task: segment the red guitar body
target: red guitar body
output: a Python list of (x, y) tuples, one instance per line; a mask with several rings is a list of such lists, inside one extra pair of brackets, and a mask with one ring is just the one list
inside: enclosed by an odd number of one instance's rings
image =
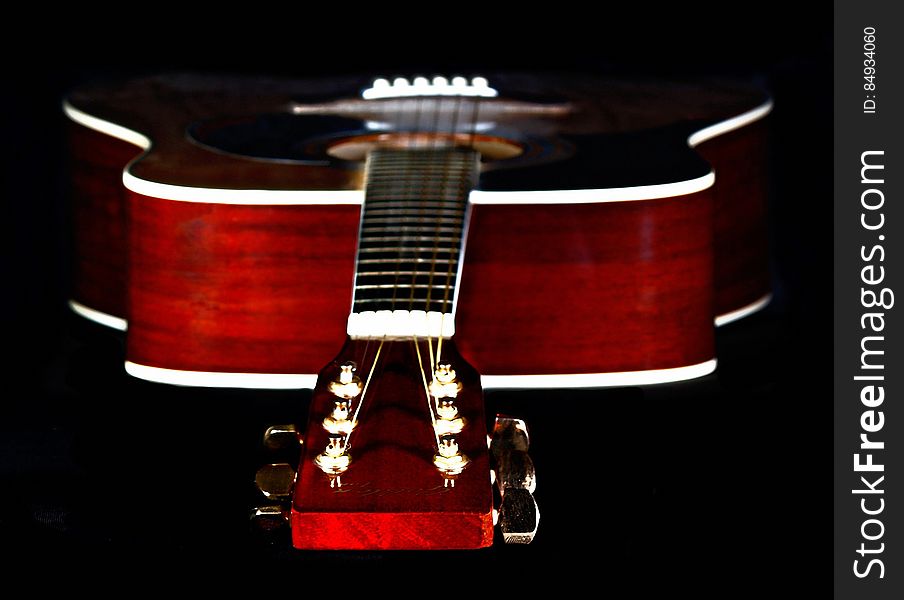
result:
[[(568, 100), (576, 109), (557, 126), (561, 137), (576, 147), (592, 132), (594, 153), (581, 163), (596, 179), (588, 183), (548, 165), (519, 182), (518, 171), (482, 174), (472, 205), (456, 315), (456, 342), (463, 356), (481, 373), (485, 387), (564, 387), (652, 383), (700, 376), (715, 369), (714, 322), (726, 322), (761, 307), (769, 297), (765, 226), (767, 98), (757, 91), (731, 86), (629, 84), (579, 81)], [(362, 81), (324, 83), (182, 77), (162, 78), (82, 89), (69, 95), (65, 108), (72, 120), (72, 158), (76, 253), (73, 307), (85, 316), (127, 331), (126, 369), (142, 378), (190, 385), (307, 388), (344, 337), (354, 268), (362, 182), (360, 169), (244, 156), (239, 149), (218, 150), (197, 141), (254, 115), (286, 113), (309, 98), (354, 96)], [(511, 85), (532, 91), (538, 83), (515, 79)], [(573, 81), (547, 86), (565, 91)]]
[[(494, 524), (482, 388), (581, 387), (658, 383), (702, 376), (715, 370), (714, 327), (760, 309), (769, 298), (765, 235), (765, 116), (772, 106), (760, 92), (737, 86), (641, 84), (499, 76), (500, 102), (472, 100), (488, 89), (474, 83), (468, 101), (444, 99), (436, 83), (424, 100), (356, 98), (362, 81), (302, 82), (174, 76), (82, 89), (69, 96), (64, 107), (71, 119), (76, 262), (73, 309), (91, 319), (126, 331), (126, 371), (140, 378), (183, 385), (265, 388), (314, 388), (290, 515), (294, 546), (306, 549), (452, 549), (490, 546)], [(506, 539), (532, 539), (537, 517), (526, 434), (509, 421), (507, 454), (493, 454), (513, 511), (529, 518)], [(449, 128), (416, 126), (424, 105)], [(458, 128), (461, 105), (473, 113), (468, 134)], [(558, 100), (536, 99), (549, 88), (562, 94)]]

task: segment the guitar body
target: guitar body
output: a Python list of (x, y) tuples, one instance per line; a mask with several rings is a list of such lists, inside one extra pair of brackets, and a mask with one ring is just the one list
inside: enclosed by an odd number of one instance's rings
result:
[[(573, 110), (555, 121), (547, 140), (541, 127), (524, 146), (548, 158), (521, 168), (484, 169), (472, 197), (455, 317), (457, 351), (481, 374), (484, 387), (566, 387), (657, 383), (704, 375), (715, 369), (714, 324), (728, 322), (763, 306), (770, 296), (765, 227), (767, 98), (758, 91), (730, 86), (637, 84), (571, 81), (538, 82), (530, 78), (502, 77), (500, 89), (530, 95), (549, 88), (562, 93)], [(75, 233), (75, 284), (72, 307), (83, 315), (127, 332), (126, 367), (134, 376), (177, 384), (274, 388), (314, 388), (319, 372), (346, 334), (363, 195), (362, 168), (350, 161), (311, 160), (253, 118), (260, 115), (295, 116), (284, 130), (321, 135), (325, 122), (336, 131), (361, 129), (363, 120), (319, 116), (315, 128), (292, 110), (330, 98), (354, 97), (367, 81), (304, 82), (184, 77), (157, 78), (77, 90), (66, 99), (65, 110), (73, 121), (71, 138)]]

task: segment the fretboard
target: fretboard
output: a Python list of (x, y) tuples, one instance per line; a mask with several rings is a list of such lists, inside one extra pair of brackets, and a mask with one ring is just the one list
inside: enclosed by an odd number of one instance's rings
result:
[[(419, 323), (404, 324), (403, 310), (415, 319), (452, 319), (468, 212), (468, 196), (475, 183), (479, 166), (479, 154), (471, 148), (450, 147), (427, 149), (376, 149), (368, 155), (365, 198), (361, 219), (352, 312), (348, 328), (351, 335), (405, 335), (422, 331)], [(394, 326), (387, 325), (387, 314), (395, 315)], [(363, 320), (371, 321), (360, 327), (353, 327), (353, 321), (359, 323)], [(452, 324), (444, 324), (443, 331)], [(392, 330), (379, 333), (387, 327)]]

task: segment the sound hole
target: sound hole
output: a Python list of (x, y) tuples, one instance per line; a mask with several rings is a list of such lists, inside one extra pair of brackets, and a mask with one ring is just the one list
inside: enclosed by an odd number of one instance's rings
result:
[[(221, 118), (195, 122), (188, 126), (186, 133), (189, 140), (213, 151), (263, 161), (357, 168), (364, 155), (381, 132), (370, 129), (363, 121), (333, 116), (276, 113), (268, 114)], [(571, 144), (559, 138), (533, 135), (508, 127), (500, 130), (495, 129), (479, 135), (476, 146), (485, 150), (483, 170), (498, 168), (513, 168), (562, 160), (572, 155), (575, 150)], [(393, 134), (406, 138), (404, 130), (393, 130)]]
[(342, 161), (329, 157), (324, 151), (323, 138), (345, 137), (368, 133), (363, 128), (361, 121), (331, 116), (303, 116), (285, 113), (278, 113), (216, 119), (196, 122), (188, 126), (186, 134), (191, 141), (212, 150), (228, 154), (266, 161), (287, 162), (305, 164), (341, 164)]

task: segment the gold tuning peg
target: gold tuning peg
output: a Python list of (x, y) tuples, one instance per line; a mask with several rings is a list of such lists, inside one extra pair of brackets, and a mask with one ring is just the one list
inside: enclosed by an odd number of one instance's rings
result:
[(296, 474), (292, 466), (287, 463), (266, 464), (259, 468), (255, 476), (255, 483), (257, 487), (266, 498), (276, 500), (287, 500), (291, 495), (294, 487)]
[(296, 449), (299, 445), (303, 443), (303, 437), (294, 424), (286, 424), (284, 425), (275, 425), (268, 427), (263, 436), (263, 444), (266, 449), (276, 451), (290, 449)]
[(504, 542), (508, 544), (526, 544), (531, 542), (536, 534), (540, 516), (538, 507), (532, 494), (527, 489), (511, 488), (506, 490), (498, 513), (498, 525), (502, 533)]
[(340, 371), (337, 377), (328, 386), (331, 393), (343, 399), (350, 400), (358, 396), (363, 391), (363, 384), (360, 379), (355, 375), (356, 367), (355, 363), (351, 362), (347, 362), (340, 366)]
[[(292, 494), (296, 480), (296, 472), (291, 464), (283, 462), (262, 465), (255, 473), (255, 485), (265, 499), (264, 504), (252, 508), (249, 515), (252, 530), (269, 539), (271, 535), (283, 532), (289, 525), (289, 514)], [(297, 451), (303, 440), (295, 425), (274, 425), (267, 428), (263, 437), (263, 445), (268, 451), (281, 453)]]

